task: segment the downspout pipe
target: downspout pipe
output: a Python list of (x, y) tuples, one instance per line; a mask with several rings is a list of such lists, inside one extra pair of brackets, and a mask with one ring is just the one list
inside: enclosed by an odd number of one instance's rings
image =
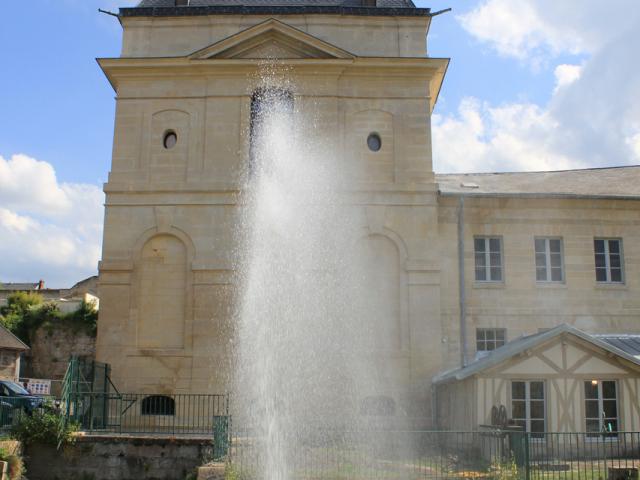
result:
[(466, 317), (466, 302), (465, 279), (465, 267), (464, 260), (465, 244), (464, 240), (465, 236), (464, 221), (464, 197), (462, 194), (459, 199), (457, 215), (458, 255), (459, 292), (459, 310), (460, 316), (459, 320), (460, 342), (460, 361), (461, 367), (467, 366), (467, 340)]

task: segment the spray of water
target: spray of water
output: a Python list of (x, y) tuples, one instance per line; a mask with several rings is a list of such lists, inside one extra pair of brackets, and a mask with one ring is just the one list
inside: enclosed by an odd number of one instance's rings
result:
[(378, 374), (367, 353), (375, 346), (377, 330), (370, 320), (375, 315), (366, 296), (366, 256), (358, 249), (363, 235), (362, 210), (345, 200), (344, 192), (350, 181), (350, 173), (343, 160), (333, 152), (331, 140), (317, 137), (312, 111), (300, 111), (292, 99), (292, 85), (269, 78), (253, 97), (252, 156), (241, 231), (242, 257), (241, 280), (243, 286), (237, 333), (238, 353), (236, 399), (239, 409), (236, 423), (251, 427), (252, 437), (260, 449), (260, 472), (266, 480), (286, 480), (291, 477), (293, 449), (319, 432), (362, 429), (361, 398), (377, 391)]

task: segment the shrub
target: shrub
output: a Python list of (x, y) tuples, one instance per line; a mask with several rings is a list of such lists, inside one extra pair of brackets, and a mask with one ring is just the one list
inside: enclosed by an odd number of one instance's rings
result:
[(22, 458), (17, 455), (10, 454), (0, 447), (0, 461), (8, 462), (9, 478), (11, 480), (20, 480), (25, 472), (24, 464)]
[(26, 344), (31, 345), (31, 340), (35, 331), (42, 327), (52, 330), (58, 327), (69, 327), (75, 332), (81, 331), (91, 336), (96, 336), (98, 313), (94, 305), (83, 301), (76, 311), (66, 314), (62, 313), (53, 302), (44, 302), (40, 294), (29, 292), (15, 292), (8, 297), (6, 306), (0, 308), (0, 322)]
[(30, 415), (22, 415), (17, 423), (11, 428), (10, 433), (11, 437), (21, 442), (25, 445), (36, 444), (54, 445), (57, 446), (68, 443), (72, 443), (74, 438), (74, 434), (78, 429), (77, 425), (64, 422), (62, 416), (54, 411), (50, 406), (45, 408), (36, 410)]

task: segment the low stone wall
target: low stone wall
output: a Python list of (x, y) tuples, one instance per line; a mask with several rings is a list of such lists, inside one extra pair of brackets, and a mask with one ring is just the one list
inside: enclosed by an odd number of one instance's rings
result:
[(28, 446), (25, 459), (29, 480), (185, 480), (190, 475), (195, 478), (197, 468), (212, 457), (211, 441), (207, 439), (126, 437), (87, 437), (79, 437), (74, 445), (65, 446), (59, 451), (51, 446)]

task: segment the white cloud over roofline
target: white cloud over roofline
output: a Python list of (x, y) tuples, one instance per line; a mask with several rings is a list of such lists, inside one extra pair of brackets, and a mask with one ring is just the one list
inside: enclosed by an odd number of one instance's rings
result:
[(606, 8), (589, 0), (580, 3), (539, 0), (486, 0), (466, 14), (458, 17), (464, 28), (477, 39), (488, 44), (498, 52), (535, 66), (550, 62), (560, 53), (583, 53), (588, 55), (581, 65), (559, 64), (553, 69), (557, 84), (547, 105), (516, 101), (495, 106), (477, 99), (464, 99), (455, 114), (433, 117), (434, 167), (438, 172), (511, 171), (552, 170), (598, 166), (626, 165), (640, 163), (640, 64), (632, 60), (637, 56), (637, 33), (640, 29), (640, 6), (637, 2), (621, 0)]

